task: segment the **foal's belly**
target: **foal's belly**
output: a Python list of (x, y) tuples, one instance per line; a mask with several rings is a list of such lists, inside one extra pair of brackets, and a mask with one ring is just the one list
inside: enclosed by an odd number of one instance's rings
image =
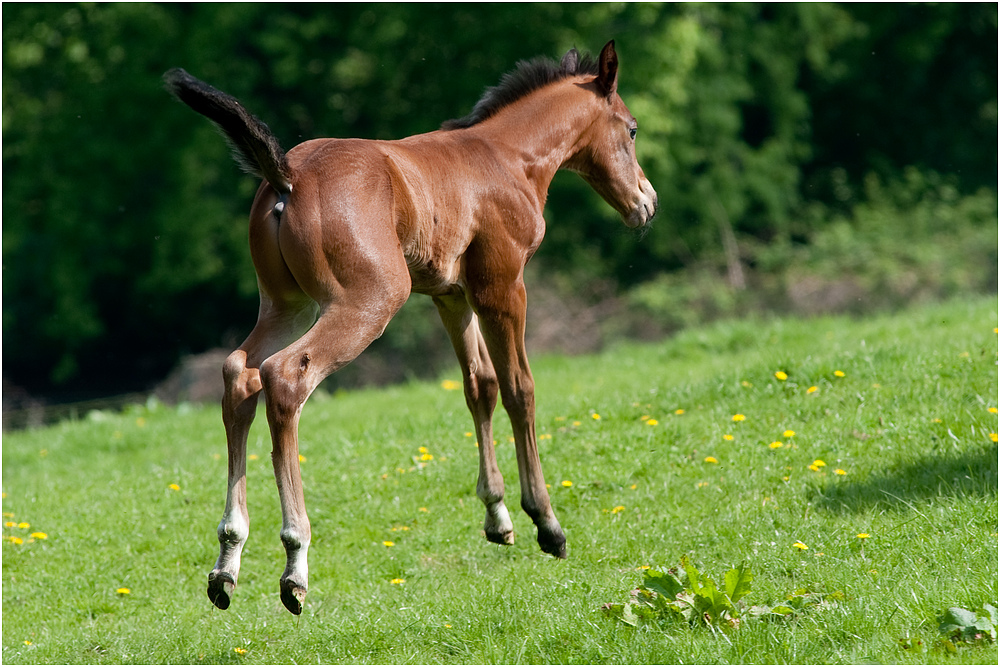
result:
[(413, 260), (406, 258), (411, 282), (411, 292), (433, 296), (443, 296), (463, 291), (460, 284), (460, 264), (458, 260), (452, 261), (430, 260)]

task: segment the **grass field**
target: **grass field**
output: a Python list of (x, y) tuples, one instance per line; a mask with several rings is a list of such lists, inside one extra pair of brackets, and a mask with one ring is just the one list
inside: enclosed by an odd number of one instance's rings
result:
[[(518, 541), (511, 547), (492, 546), (481, 535), (483, 508), (474, 495), (477, 453), (456, 372), (430, 383), (312, 398), (301, 419), (302, 467), (313, 533), (309, 594), (301, 618), (283, 610), (276, 586), (285, 561), (278, 535), (280, 516), (262, 410), (250, 436), (248, 485), (251, 532), (232, 608), (220, 612), (205, 597), (206, 576), (218, 554), (215, 530), (223, 509), (226, 477), (224, 436), (218, 407), (146, 405), (3, 437), (3, 663), (997, 663), (997, 645), (986, 640), (947, 645), (937, 618), (953, 605), (973, 611), (998, 602), (997, 301), (984, 298), (923, 306), (890, 317), (728, 322), (689, 331), (660, 344), (626, 344), (594, 357), (534, 359), (541, 455), (557, 514), (569, 539), (569, 559), (561, 562), (538, 552), (532, 524), (518, 508), (516, 463), (506, 415), (498, 409), (496, 437)], [(790, 619), (747, 618), (736, 630), (668, 621), (629, 626), (602, 613), (602, 604), (626, 602), (647, 568), (676, 567), (683, 555), (716, 580), (742, 562), (755, 574), (749, 604), (776, 604), (800, 588), (827, 595), (827, 602)]]

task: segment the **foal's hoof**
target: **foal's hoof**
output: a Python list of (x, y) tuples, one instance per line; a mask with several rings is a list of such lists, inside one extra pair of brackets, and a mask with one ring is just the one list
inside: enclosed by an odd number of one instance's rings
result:
[(542, 551), (560, 559), (567, 559), (567, 553), (566, 539), (561, 530), (555, 533), (545, 533), (539, 530), (538, 541), (539, 545)]
[(218, 609), (227, 610), (231, 603), (231, 597), (235, 588), (235, 582), (230, 574), (223, 572), (210, 572), (208, 579), (208, 586), (207, 593), (210, 600)]
[(486, 530), (485, 533), (487, 540), (492, 543), (508, 546), (513, 545), (515, 541), (513, 530), (503, 532)]
[(302, 611), (303, 602), (307, 593), (307, 589), (288, 579), (282, 579), (280, 583), (280, 594), (281, 600), (285, 607), (292, 613), (296, 615), (300, 615)]

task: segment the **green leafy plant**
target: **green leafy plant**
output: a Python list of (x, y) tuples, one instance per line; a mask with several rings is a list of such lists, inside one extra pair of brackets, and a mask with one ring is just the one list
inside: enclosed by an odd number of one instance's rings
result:
[(984, 604), (979, 614), (960, 607), (950, 607), (939, 619), (939, 630), (952, 643), (962, 642), (971, 643), (978, 641), (996, 641), (998, 625), (998, 609), (992, 605)]
[(633, 591), (629, 600), (623, 604), (607, 604), (602, 607), (606, 614), (632, 626), (637, 626), (645, 622), (670, 622), (685, 621), (692, 625), (716, 627), (726, 630), (738, 628), (744, 619), (766, 617), (790, 617), (820, 605), (829, 604), (843, 596), (839, 593), (829, 594), (812, 593), (805, 589), (798, 589), (779, 604), (746, 606), (745, 598), (751, 591), (753, 575), (749, 567), (743, 564), (728, 571), (724, 576), (722, 589), (712, 579), (698, 571), (687, 556), (682, 556), (680, 570), (672, 568), (665, 571), (651, 568), (645, 572), (643, 583)]

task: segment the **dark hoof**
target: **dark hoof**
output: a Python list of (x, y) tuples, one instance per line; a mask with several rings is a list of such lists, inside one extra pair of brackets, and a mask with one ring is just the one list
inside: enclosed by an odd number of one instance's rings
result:
[(509, 546), (514, 544), (515, 540), (513, 531), (502, 532), (488, 531), (484, 531), (487, 539), (489, 542), (501, 545)]
[(540, 532), (538, 538), (539, 545), (542, 551), (551, 555), (557, 558), (563, 559), (567, 559), (567, 553), (566, 538), (561, 532), (547, 535)]
[(222, 610), (227, 610), (231, 603), (231, 598), (236, 585), (234, 580), (231, 575), (223, 572), (211, 572), (208, 578), (208, 586), (207, 593), (210, 600), (215, 606)]
[(289, 580), (281, 580), (280, 585), (280, 593), (281, 601), (288, 610), (295, 615), (300, 615), (302, 611), (303, 603), (305, 597), (307, 593), (307, 589)]

